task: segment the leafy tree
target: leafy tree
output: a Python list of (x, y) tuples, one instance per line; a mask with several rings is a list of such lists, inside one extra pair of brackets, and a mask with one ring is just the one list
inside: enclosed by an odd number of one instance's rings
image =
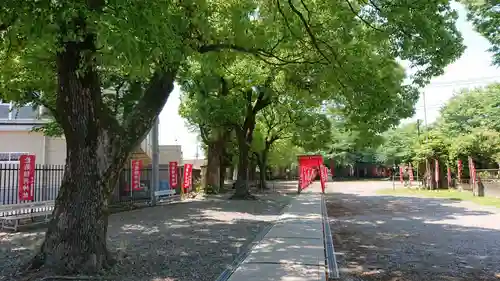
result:
[[(396, 57), (409, 61), (419, 69), (413, 80), (419, 85), (425, 84), (431, 77), (442, 73), (444, 67), (458, 57), (463, 49), (460, 36), (454, 26), (456, 15), (445, 1), (432, 3), (399, 1), (388, 3), (376, 0), (355, 4), (346, 1), (324, 2), (265, 1), (259, 0), (233, 1), (107, 1), (99, 0), (77, 1), (23, 1), (5, 0), (0, 9), (0, 92), (9, 99), (45, 105), (64, 132), (67, 148), (66, 171), (45, 240), (32, 264), (33, 269), (43, 267), (66, 274), (97, 271), (114, 264), (106, 242), (108, 200), (120, 172), (131, 152), (147, 134), (167, 100), (182, 67), (204, 54), (216, 52), (250, 54), (273, 65), (292, 64), (301, 69), (295, 82), (306, 87), (310, 84), (322, 94), (336, 93), (338, 98), (347, 100), (345, 109), (354, 123), (373, 125), (377, 123), (388, 124), (395, 122), (380, 115), (372, 120), (369, 112), (400, 112), (392, 116), (411, 114), (411, 105), (416, 98), (414, 91), (401, 86), (405, 74), (396, 70)], [(123, 77), (131, 108), (121, 117), (107, 104), (104, 90), (113, 76)], [(253, 85), (266, 85), (253, 80)], [(388, 104), (392, 98), (400, 102)], [(257, 98), (263, 90), (254, 93)]]
[(296, 146), (292, 143), (290, 139), (280, 139), (275, 142), (271, 148), (269, 152), (268, 159), (268, 166), (273, 168), (277, 170), (282, 170), (290, 168), (297, 164), (297, 159), (298, 155), (304, 154), (304, 150), (301, 148)]
[(229, 81), (220, 76), (210, 75), (202, 76), (207, 70), (198, 69), (197, 67), (204, 66), (196, 62), (189, 68), (184, 68), (185, 72), (181, 74), (181, 88), (183, 91), (182, 100), (179, 110), (179, 114), (187, 120), (193, 131), (197, 131), (201, 139), (206, 147), (205, 151), (207, 155), (207, 168), (204, 186), (219, 187), (223, 185), (223, 168), (226, 156), (226, 145), (230, 139), (233, 129), (229, 124), (230, 117), (235, 113), (230, 94)]
[(468, 90), (466, 89), (461, 91), (448, 101), (441, 111), (440, 117), (437, 122), (436, 126), (444, 133), (450, 137), (456, 137), (460, 135), (469, 134), (476, 128), (480, 127), (486, 129), (500, 132), (500, 84), (495, 83), (485, 87)]
[(319, 112), (313, 108), (309, 107), (300, 100), (296, 100), (291, 96), (280, 95), (278, 101), (270, 106), (263, 109), (258, 118), (257, 129), (259, 137), (254, 139), (252, 150), (256, 157), (259, 166), (260, 174), (260, 185), (261, 189), (266, 189), (266, 177), (267, 165), (269, 153), (274, 143), (279, 140), (290, 140), (290, 149), (296, 146), (308, 151), (313, 151), (324, 147), (326, 143), (330, 140), (330, 123), (326, 115)]
[(353, 165), (358, 161), (368, 160), (369, 156), (374, 154), (369, 152), (372, 148), (377, 147), (379, 142), (380, 137), (372, 131), (374, 129), (378, 130), (382, 128), (368, 128), (364, 126), (354, 126), (348, 123), (346, 119), (342, 115), (342, 113), (334, 109), (330, 111), (330, 122), (332, 123), (331, 132), (331, 138), (328, 143), (328, 147), (319, 153), (325, 157), (334, 159), (337, 166), (349, 166)]
[(410, 123), (399, 127), (391, 129), (383, 133), (382, 137), (384, 141), (378, 148), (376, 157), (378, 161), (387, 165), (391, 165), (411, 162), (415, 155), (414, 147), (419, 143), (418, 123)]
[(449, 156), (450, 162), (454, 163), (457, 159), (461, 159), (463, 161), (467, 161), (467, 157), (471, 156), (477, 162), (479, 166), (486, 168), (493, 162), (500, 166), (500, 132), (490, 130), (483, 128), (475, 128), (472, 133), (458, 136), (451, 143), (449, 150)]
[(498, 106), (500, 102), (499, 95), (500, 89), (498, 84), (492, 84), (486, 87), (469, 90), (463, 90), (448, 101), (441, 111), (440, 117), (428, 132), (423, 133), (417, 141), (415, 137), (417, 133), (416, 128), (413, 124), (391, 130), (383, 134), (386, 142), (378, 148), (380, 161), (389, 160), (395, 163), (413, 160), (415, 165), (428, 162), (432, 165), (422, 168), (428, 171), (428, 185), (432, 184), (431, 178), (433, 167), (431, 162), (436, 158), (443, 164), (451, 165), (452, 170), (456, 170), (456, 160), (461, 159), (466, 162), (468, 156), (472, 156), (481, 166), (488, 167), (493, 163), (498, 163), (499, 158), (499, 142), (500, 124), (498, 120), (500, 116), (500, 110)]
[[(273, 93), (275, 88), (274, 84), (279, 83), (282, 78), (282, 73), (277, 67), (269, 66), (262, 62), (249, 57), (226, 56), (225, 62), (221, 57), (212, 57), (213, 61), (208, 59), (192, 64), (187, 72), (183, 88), (189, 92), (191, 101), (188, 106), (181, 107), (190, 109), (181, 113), (193, 123), (197, 123), (200, 127), (200, 133), (209, 128), (217, 131), (234, 132), (238, 145), (238, 179), (236, 183), (236, 193), (234, 198), (241, 198), (250, 197), (247, 184), (247, 178), (251, 145), (256, 124), (256, 117), (258, 113), (272, 103), (272, 98), (277, 98)], [(223, 143), (218, 146), (223, 151)], [(193, 81), (191, 77), (200, 77)]]
[(491, 163), (498, 163), (498, 135), (500, 132), (500, 84), (495, 83), (484, 87), (478, 88), (471, 90), (463, 90), (451, 99), (441, 111), (441, 115), (436, 124), (436, 128), (449, 139), (450, 147), (450, 161), (454, 162), (457, 158), (466, 161), (468, 156), (472, 156), (480, 165), (487, 166)]
[(490, 0), (461, 0), (460, 2), (466, 5), (469, 12), (468, 15), (469, 20), (473, 23), (477, 31), (489, 40), (493, 46), (489, 49), (494, 55), (494, 63), (500, 66), (500, 32), (498, 27), (500, 26), (500, 12), (499, 14), (500, 4), (498, 1)]

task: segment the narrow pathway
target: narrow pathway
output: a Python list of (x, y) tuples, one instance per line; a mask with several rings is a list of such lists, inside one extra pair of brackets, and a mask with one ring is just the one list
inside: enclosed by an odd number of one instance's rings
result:
[(228, 280), (233, 281), (266, 281), (277, 280), (312, 281), (326, 280), (325, 261), (325, 248), (323, 232), (322, 198), (319, 183), (314, 183), (291, 203), (279, 218), (277, 222), (256, 246), (252, 250)]

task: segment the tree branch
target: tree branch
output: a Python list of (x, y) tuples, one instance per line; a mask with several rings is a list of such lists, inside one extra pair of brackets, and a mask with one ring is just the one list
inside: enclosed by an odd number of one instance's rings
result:
[(207, 145), (208, 145), (210, 141), (209, 138), (209, 129), (204, 126), (201, 124), (199, 124), (200, 136), (201, 137), (203, 142)]
[[(293, 12), (298, 16), (302, 23), (310, 39), (313, 46), (324, 59), (329, 63), (331, 63), (331, 61), (321, 49), (318, 43), (318, 41), (327, 47), (330, 51), (339, 69), (343, 70), (343, 67), (340, 61), (339, 55), (337, 53), (330, 45), (322, 40), (318, 39), (313, 33), (308, 23), (301, 12), (293, 5), (292, 0), (288, 0), (288, 3)], [(278, 10), (285, 19), (285, 23), (287, 21), (286, 17), (280, 7), (279, 0), (276, 0), (278, 6)], [(347, 87), (339, 78), (337, 75), (336, 79), (345, 90)], [(348, 76), (350, 80), (352, 80), (347, 73), (343, 71), (344, 75)], [(291, 33), (294, 34), (289, 27)]]
[[(317, 61), (309, 61), (298, 58), (293, 60), (289, 60), (276, 56), (272, 52), (257, 48), (258, 49), (247, 48), (233, 44), (223, 43), (219, 43), (215, 44), (212, 44), (200, 46), (197, 52), (202, 53), (215, 52), (223, 50), (232, 50), (238, 52), (254, 55), (259, 59), (269, 64), (274, 65), (280, 66), (290, 64), (311, 64), (320, 63)], [(274, 59), (279, 62), (272, 62), (267, 59)], [(273, 51), (274, 49), (277, 47), (273, 47)]]
[(348, 5), (352, 13), (364, 23), (371, 28), (375, 30), (380, 32), (384, 32), (383, 30), (379, 29), (378, 28), (374, 26), (362, 17), (356, 12), (354, 8), (350, 2), (350, 0), (344, 0)]
[(163, 108), (168, 98), (174, 87), (173, 83), (174, 83), (178, 69), (177, 65), (167, 69), (157, 69), (153, 76), (149, 82), (143, 95), (136, 105), (132, 109), (129, 115), (124, 120), (123, 126), (125, 135), (122, 137), (131, 141), (130, 143), (134, 146), (139, 142), (143, 140), (146, 135)]
[(330, 62), (330, 60), (324, 53), (319, 46), (315, 37), (308, 23), (301, 12), (293, 5), (292, 0), (288, 0), (288, 3), (293, 12), (297, 15), (302, 22), (306, 31), (309, 36), (314, 47), (327, 62)]
[[(386, 13), (372, 0), (367, 0), (366, 4), (370, 4), (382, 15), (384, 15)], [(396, 24), (401, 32), (407, 36), (407, 37), (411, 39), (413, 36), (407, 32), (398, 24)]]

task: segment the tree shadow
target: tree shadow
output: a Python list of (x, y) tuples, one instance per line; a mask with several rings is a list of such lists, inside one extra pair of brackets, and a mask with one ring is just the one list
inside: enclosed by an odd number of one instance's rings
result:
[(363, 196), (352, 194), (337, 193), (328, 195), (328, 209), (333, 237), (342, 276), (356, 277), (362, 280), (392, 281), (421, 280), (452, 280), (456, 281), (475, 280), (498, 280), (497, 275), (500, 271), (500, 212), (479, 206), (474, 208), (459, 201), (443, 199), (388, 196)]
[[(117, 249), (120, 259), (118, 265), (105, 274), (112, 280), (215, 280), (235, 258), (239, 256), (259, 233), (273, 222), (287, 203), (291, 200), (291, 196), (280, 195), (275, 198), (252, 201), (198, 200), (187, 201), (115, 214), (110, 217), (108, 232), (108, 241), (110, 248)], [(17, 267), (28, 259), (40, 244), (44, 233), (44, 229), (14, 233), (0, 232), (0, 249), (3, 254), (0, 258), (0, 280), (8, 280)]]

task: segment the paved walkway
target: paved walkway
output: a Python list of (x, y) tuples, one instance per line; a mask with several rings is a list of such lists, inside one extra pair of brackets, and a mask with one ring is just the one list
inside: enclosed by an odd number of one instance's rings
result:
[(325, 267), (325, 250), (323, 234), (322, 201), (319, 181), (308, 188), (295, 198), (279, 218), (277, 222), (258, 244), (254, 247), (250, 253), (228, 280), (233, 281), (321, 281), (326, 280)]

